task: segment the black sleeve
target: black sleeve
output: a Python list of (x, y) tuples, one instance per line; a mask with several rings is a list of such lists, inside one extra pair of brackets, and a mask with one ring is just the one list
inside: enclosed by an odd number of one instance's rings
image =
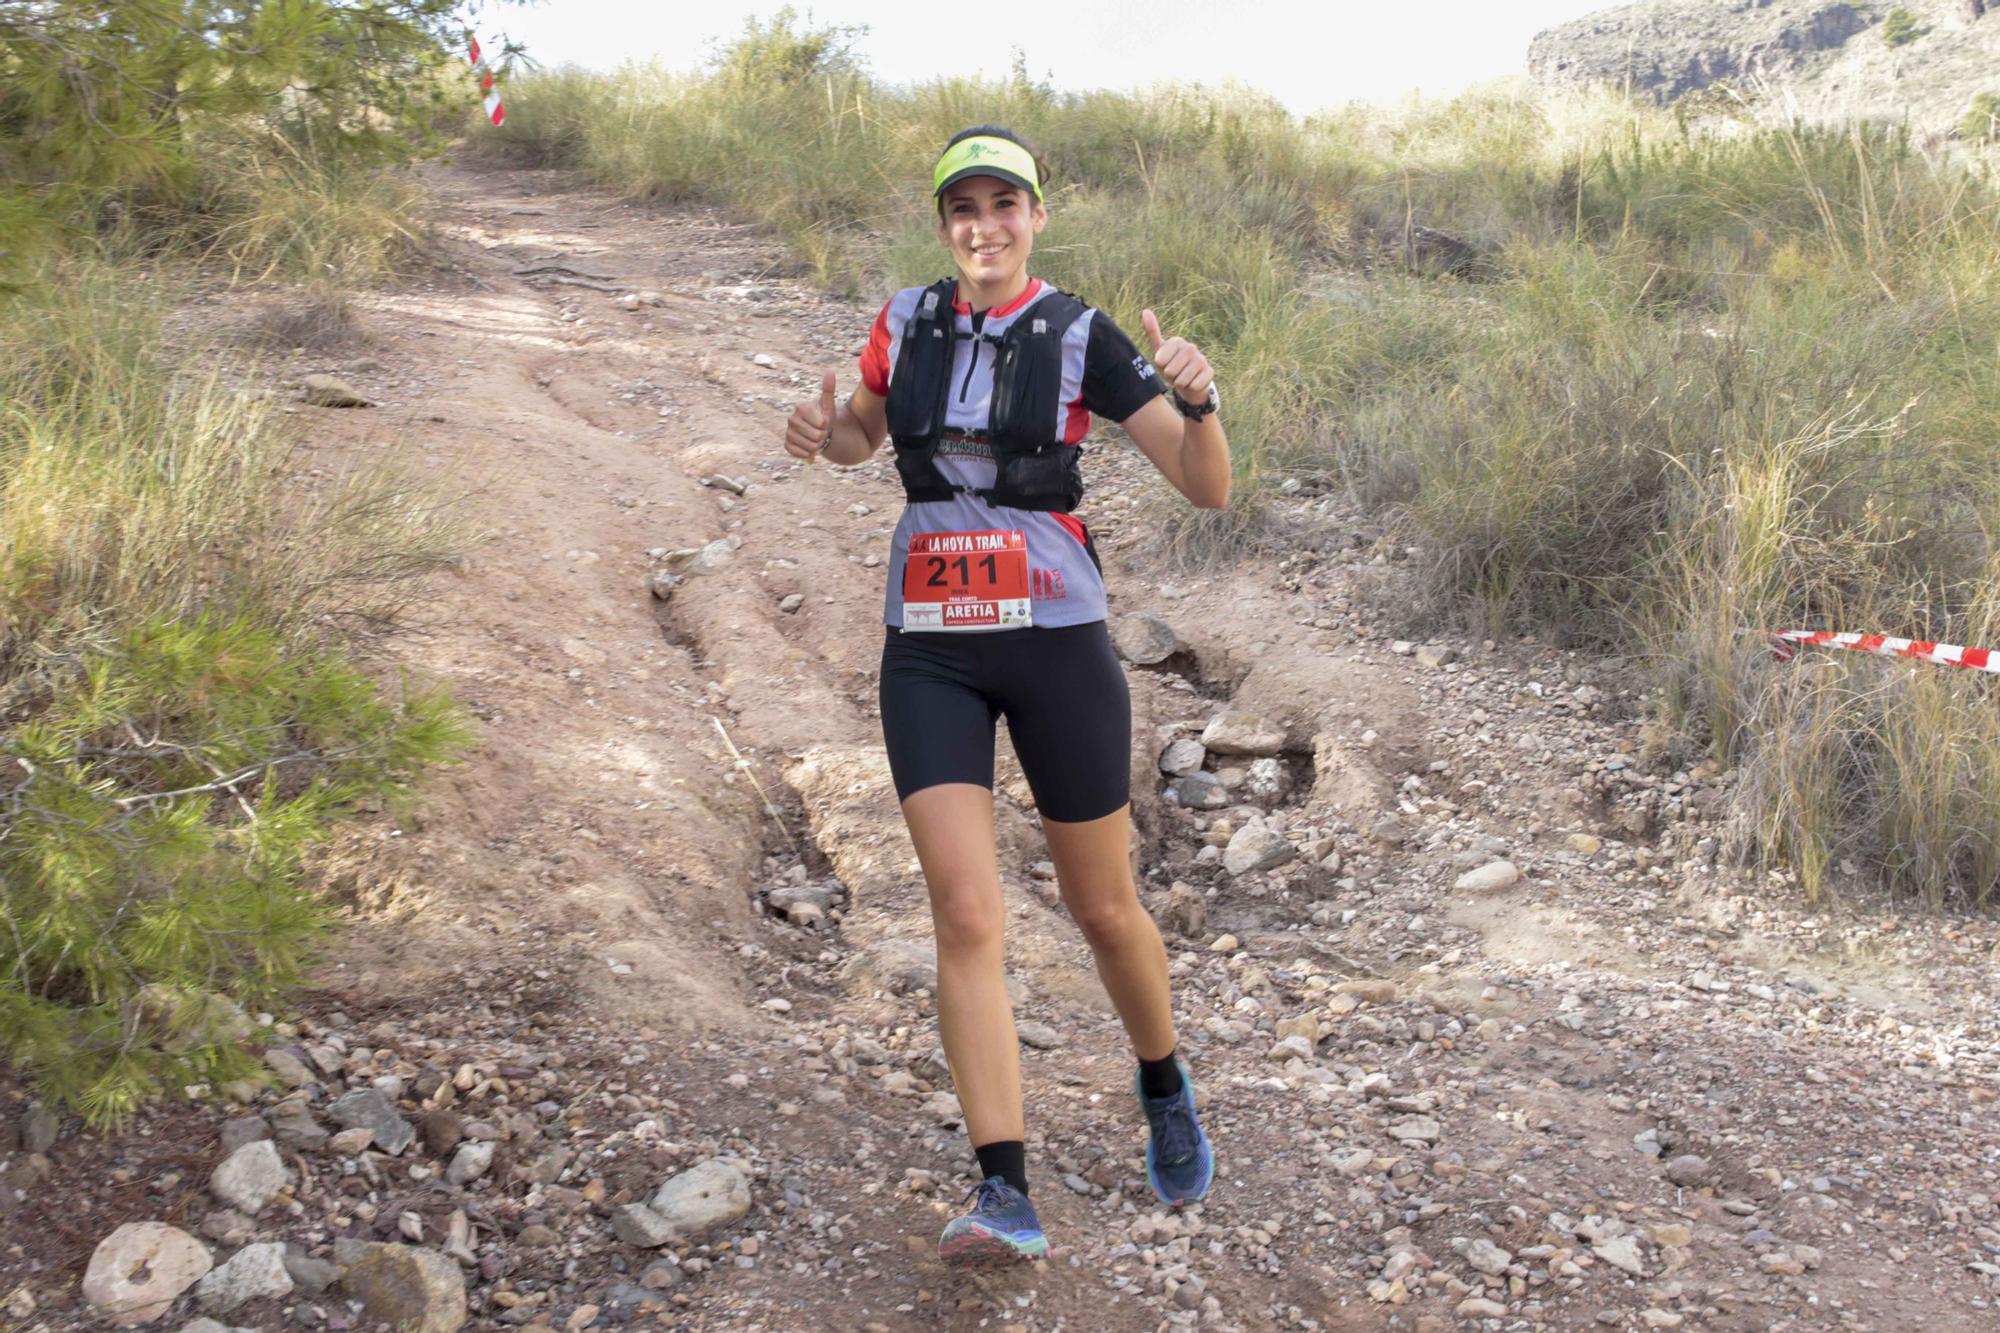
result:
[(1156, 396), (1168, 390), (1149, 358), (1140, 353), (1130, 338), (1101, 310), (1091, 311), (1080, 400), (1087, 411), (1113, 422), (1122, 422)]

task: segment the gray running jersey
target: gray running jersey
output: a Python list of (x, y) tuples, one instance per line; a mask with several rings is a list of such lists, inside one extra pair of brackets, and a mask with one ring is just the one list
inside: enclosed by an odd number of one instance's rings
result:
[[(904, 571), (912, 535), (962, 531), (1019, 530), (1026, 538), (1033, 624), (1044, 627), (1070, 626), (1106, 619), (1105, 588), (1087, 529), (1075, 515), (1005, 508), (963, 493), (948, 500), (907, 504), (894, 532), (885, 601), (885, 624), (902, 627)], [(1121, 423), (1166, 387), (1149, 361), (1107, 316), (1091, 307), (1070, 326), (1064, 338), (1059, 418), (1049, 424), (1065, 443), (1077, 443), (1089, 431), (1093, 413)], [(965, 304), (956, 305), (957, 329), (966, 338), (955, 346), (944, 435), (934, 460), (943, 477), (959, 485), (983, 489), (994, 484), (996, 467), (985, 437), (989, 420), (994, 347), (973, 334), (1000, 335), (1051, 289), (1034, 278), (1019, 298), (975, 316)], [(861, 359), (862, 379), (870, 390), (885, 399), (905, 329), (925, 288), (900, 290), (881, 310)]]

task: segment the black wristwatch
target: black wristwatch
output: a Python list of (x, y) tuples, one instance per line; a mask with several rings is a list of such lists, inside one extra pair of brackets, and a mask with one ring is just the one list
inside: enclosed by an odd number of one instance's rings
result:
[(1188, 404), (1177, 391), (1169, 391), (1174, 405), (1187, 420), (1200, 420), (1214, 413), (1219, 408), (1219, 392), (1212, 381), (1208, 389), (1206, 401), (1198, 404)]

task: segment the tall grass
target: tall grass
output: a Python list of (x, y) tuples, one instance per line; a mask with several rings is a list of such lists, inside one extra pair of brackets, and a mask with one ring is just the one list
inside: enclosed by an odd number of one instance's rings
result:
[(429, 249), (422, 191), (400, 168), (321, 149), (277, 133), (214, 136), (198, 159), (201, 194), (183, 224), (185, 242), (224, 264), (233, 277), (255, 281), (273, 278), (307, 282), (342, 293), (371, 285), (409, 267)]
[(883, 87), (841, 51), (783, 23), (754, 30), (705, 76), (632, 68), (604, 79), (564, 72), (514, 83), (506, 151), (579, 168), (630, 194), (725, 203), (772, 226), (817, 280), (873, 293), (943, 271), (923, 170), (949, 133), (982, 120), (1007, 124), (1037, 143), (1052, 166), (1051, 224), (1037, 245), (1037, 271), (1132, 324), (1144, 305), (1206, 347), (1220, 366), (1243, 502), (1231, 532), (1250, 534), (1267, 483), (1304, 474), (1338, 482), (1423, 549), (1420, 611), (1646, 652), (1681, 753), (1735, 766), (1741, 841), (1751, 853), (1798, 867), (1810, 893), (1828, 893), (1852, 866), (1932, 902), (1985, 902), (2000, 871), (2000, 782), (1989, 759), (1997, 702), (1985, 680), (1869, 661), (1773, 663), (1758, 630), (1825, 626), (1990, 644), (1996, 616), (1990, 520), (2000, 507), (2000, 458), (1989, 438), (2000, 411), (2000, 203), (1984, 167), (1920, 151), (1900, 127), (1766, 128), (1663, 111), (1606, 93), (1537, 96), (1496, 87), (1449, 99), (1296, 118), (1245, 88), (1064, 95), (1024, 78)]
[(330, 620), (387, 618), (419, 575), (443, 563), (468, 537), (466, 525), (446, 498), (383, 467), (344, 472), (313, 488), (294, 487), (296, 434), (267, 400), (229, 387), (219, 351), (191, 349), (186, 364), (163, 356), (158, 299), (117, 269), (74, 260), (0, 317), (0, 478), (0, 676), (47, 645), (73, 644), (100, 625), (126, 625), (219, 609), (247, 613), (297, 639), (321, 633)]

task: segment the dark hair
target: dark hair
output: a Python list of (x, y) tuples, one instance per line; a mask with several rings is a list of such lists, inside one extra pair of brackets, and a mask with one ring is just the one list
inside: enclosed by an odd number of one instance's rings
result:
[[(1039, 182), (1042, 188), (1042, 200), (1045, 204), (1049, 183), (1049, 171), (1046, 163), (1036, 148), (1010, 129), (996, 125), (982, 124), (961, 130), (949, 139), (940, 154), (964, 140), (975, 137), (996, 137), (1012, 142), (1026, 150), (1034, 161)], [(938, 214), (942, 220), (944, 214), (944, 201), (941, 195), (935, 201)]]

